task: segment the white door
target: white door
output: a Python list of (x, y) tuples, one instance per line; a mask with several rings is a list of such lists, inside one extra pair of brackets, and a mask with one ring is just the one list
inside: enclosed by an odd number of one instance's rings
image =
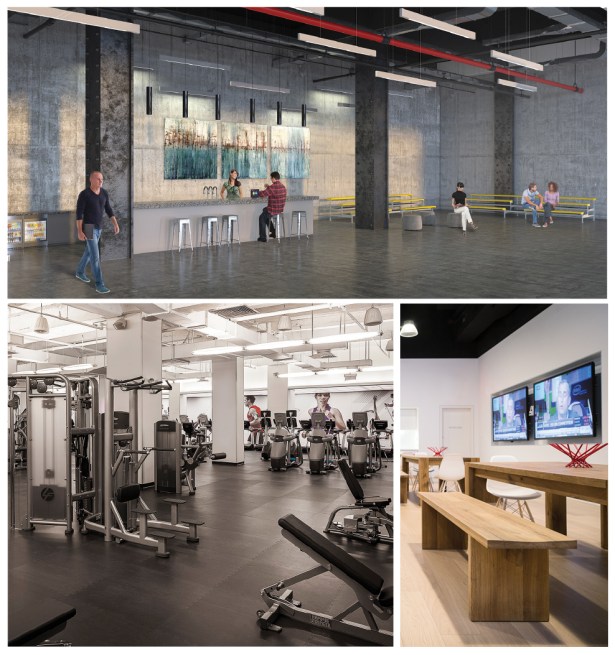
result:
[(455, 406), (457, 407), (441, 407), (441, 420), (440, 418), (442, 444), (450, 452), (461, 453), (464, 457), (473, 455), (473, 407)]

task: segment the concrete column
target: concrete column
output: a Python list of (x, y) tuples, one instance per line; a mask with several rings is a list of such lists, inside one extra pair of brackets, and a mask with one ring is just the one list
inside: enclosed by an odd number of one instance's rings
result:
[[(107, 321), (107, 376), (112, 379), (130, 379), (138, 376), (157, 381), (161, 379), (162, 359), (161, 332), (162, 321), (144, 321), (141, 314), (127, 316), (127, 329), (117, 330), (113, 327), (114, 318)], [(154, 446), (154, 423), (162, 418), (162, 396), (144, 391), (138, 391), (138, 423), (137, 446)], [(154, 482), (154, 459), (151, 454), (140, 469), (140, 484), (149, 484)], [(129, 411), (129, 393), (116, 389), (114, 399), (115, 410)]]
[(494, 95), (494, 194), (506, 194), (515, 193), (513, 174), (514, 136), (514, 94), (496, 93)]
[(373, 65), (364, 63), (358, 60), (356, 65), (355, 88), (355, 187), (356, 205), (355, 228), (360, 229), (388, 229), (388, 81), (375, 77)]
[(226, 452), (226, 458), (215, 463), (240, 465), (244, 463), (244, 448), (243, 423), (244, 407), (243, 403), (244, 393), (243, 367), (244, 363), (243, 358), (236, 358), (212, 362), (212, 416), (213, 452)]
[(105, 222), (101, 255), (102, 260), (125, 259), (131, 257), (131, 211), (133, 190), (132, 173), (132, 36), (128, 33), (90, 27), (86, 27), (86, 53), (85, 57), (86, 79), (86, 187), (89, 173), (93, 170), (100, 170), (104, 176), (104, 185), (110, 195), (111, 204), (120, 223), (120, 233), (114, 237), (109, 222)]
[(180, 383), (173, 383), (171, 391), (169, 393), (169, 420), (177, 420), (182, 412), (180, 405)]
[(288, 378), (280, 378), (276, 374), (288, 372), (288, 367), (285, 363), (284, 365), (269, 365), (267, 372), (268, 409), (272, 412), (272, 418), (275, 412), (285, 412), (288, 408)]

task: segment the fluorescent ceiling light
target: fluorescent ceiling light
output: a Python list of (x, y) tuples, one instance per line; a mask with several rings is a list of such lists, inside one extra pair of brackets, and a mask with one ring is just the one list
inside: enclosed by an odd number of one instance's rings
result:
[(61, 371), (63, 369), (60, 367), (49, 367), (51, 368), (46, 368), (38, 369), (38, 373), (46, 374), (57, 373)]
[(403, 337), (414, 337), (418, 335), (418, 331), (414, 323), (415, 322), (411, 320), (407, 320), (402, 326), (399, 334)]
[(368, 56), (376, 57), (377, 53), (376, 50), (370, 49), (323, 38), (302, 33), (298, 33), (298, 39), (301, 41), (313, 44), (345, 51)]
[(93, 364), (88, 363), (84, 363), (82, 364), (78, 364), (68, 365), (63, 367), (62, 370), (67, 371), (73, 371), (86, 370), (92, 368), (93, 368)]
[(251, 83), (234, 81), (230, 81), (228, 86), (239, 88), (244, 88), (253, 90), (272, 92), (278, 93), (289, 94), (291, 89), (286, 88), (276, 87), (264, 85), (255, 84)]
[(9, 7), (8, 10), (52, 19), (115, 30), (131, 32), (136, 34), (140, 34), (140, 25), (123, 21), (114, 20), (86, 14), (54, 8), (47, 8), (35, 7), (31, 8), (21, 7)]
[(315, 90), (318, 91), (322, 92), (335, 94), (350, 95), (352, 96), (355, 95), (355, 91), (349, 91), (338, 89), (325, 88), (321, 87), (316, 87)]
[(268, 342), (257, 344), (252, 344), (245, 346), (245, 350), (252, 351), (265, 350), (286, 348), (290, 348), (304, 345), (306, 344), (305, 340), (289, 340), (285, 341), (276, 341)]
[(159, 57), (160, 61), (169, 63), (174, 64), (178, 64), (196, 67), (218, 70), (226, 70), (230, 67), (220, 65), (215, 63), (199, 61), (200, 60), (186, 59), (178, 57), (174, 57), (165, 55), (160, 55)]
[(535, 70), (539, 71), (543, 71), (544, 69), (543, 65), (535, 62), (511, 55), (497, 51), (491, 49), (490, 54), (491, 58), (500, 60), (516, 65), (521, 66)]
[(345, 374), (349, 374), (357, 373), (359, 369), (353, 368), (340, 368), (336, 369), (328, 369), (317, 372), (317, 375), (330, 375)]
[(403, 18), (426, 26), (444, 31), (466, 38), (476, 40), (476, 33), (472, 31), (452, 25), (444, 21), (442, 21), (423, 15), (419, 13), (406, 10), (402, 8), (399, 13), (399, 16)]
[(509, 87), (530, 92), (537, 92), (537, 87), (516, 82), (504, 79), (498, 79), (498, 84)]
[(296, 10), (301, 11), (308, 13), (315, 14), (322, 16), (325, 14), (325, 7), (291, 7), (291, 8)]
[(437, 87), (436, 82), (410, 76), (402, 75), (380, 71), (375, 71), (375, 76), (381, 78), (404, 83), (411, 84), (419, 85), (429, 87)]
[(381, 333), (377, 332), (360, 332), (356, 333), (351, 333), (332, 335), (312, 338), (308, 340), (308, 343), (313, 345), (320, 344), (338, 343), (345, 342), (366, 340), (379, 337)]
[(362, 372), (378, 372), (391, 371), (395, 368), (391, 365), (392, 366), (379, 366), (365, 367), (361, 367), (359, 370)]
[(322, 309), (328, 309), (334, 306), (330, 303), (325, 304), (321, 304), (308, 306), (292, 307), (270, 312), (249, 314), (233, 318), (232, 320), (236, 322), (259, 320), (275, 316), (279, 316), (287, 314), (307, 313)]
[(291, 378), (307, 377), (315, 375), (315, 371), (298, 371), (300, 372), (282, 373), (278, 374), (277, 377), (282, 378)]
[(235, 345), (229, 346), (222, 346), (209, 348), (199, 349), (191, 352), (194, 355), (201, 355), (205, 356), (210, 355), (217, 355), (234, 353), (239, 352), (243, 350), (243, 346)]
[(320, 369), (345, 368), (352, 368), (369, 367), (373, 364), (371, 359), (364, 359), (362, 360), (350, 360), (334, 362), (324, 362), (320, 364)]

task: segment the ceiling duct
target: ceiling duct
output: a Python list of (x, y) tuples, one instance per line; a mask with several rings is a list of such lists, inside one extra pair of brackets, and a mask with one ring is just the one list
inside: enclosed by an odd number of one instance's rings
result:
[(336, 355), (333, 354), (331, 350), (319, 350), (311, 356), (314, 359), (329, 359), (336, 358)]

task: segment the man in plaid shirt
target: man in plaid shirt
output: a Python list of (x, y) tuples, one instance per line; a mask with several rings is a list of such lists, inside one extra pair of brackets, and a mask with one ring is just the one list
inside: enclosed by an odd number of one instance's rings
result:
[[(259, 217), (259, 236), (258, 241), (262, 242), (266, 242), (267, 228), (269, 225), (271, 216), (284, 212), (287, 193), (285, 186), (280, 181), (280, 176), (279, 172), (275, 171), (270, 174), (272, 185), (265, 184), (265, 190), (259, 192), (259, 197), (268, 197), (268, 204)], [(272, 224), (270, 235), (272, 238), (276, 238), (275, 229)]]

